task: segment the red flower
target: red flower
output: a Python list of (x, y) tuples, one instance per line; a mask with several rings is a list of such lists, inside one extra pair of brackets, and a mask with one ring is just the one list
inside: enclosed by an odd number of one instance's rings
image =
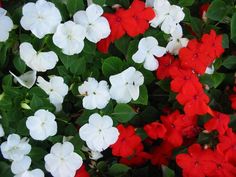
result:
[(181, 146), (183, 142), (183, 137), (189, 134), (186, 134), (186, 129), (188, 129), (188, 127), (191, 127), (193, 131), (194, 129), (192, 128), (197, 126), (197, 118), (194, 116), (188, 116), (180, 114), (179, 111), (176, 111), (171, 114), (167, 116), (161, 116), (161, 120), (163, 123), (163, 124), (167, 130), (167, 131), (164, 137), (164, 140), (176, 147)]
[(217, 151), (215, 151), (214, 154), (214, 158), (211, 159), (213, 160), (215, 164), (215, 168), (212, 172), (208, 174), (208, 177), (235, 177), (236, 175), (236, 166), (233, 165), (226, 160), (225, 156), (220, 153)]
[(187, 85), (182, 89), (181, 93), (178, 94), (176, 98), (180, 104), (184, 105), (184, 113), (190, 116), (197, 115), (202, 115), (207, 114), (210, 108), (208, 106), (209, 98), (205, 93), (202, 88), (198, 88), (191, 85)]
[(197, 87), (195, 88), (200, 89), (202, 88), (202, 84), (199, 81), (198, 77), (190, 70), (186, 70), (179, 68), (176, 66), (177, 67), (172, 67), (170, 73), (173, 79), (171, 82), (171, 90), (175, 92), (181, 92), (185, 87), (189, 87), (191, 85), (193, 87)]
[(151, 157), (150, 154), (147, 153), (143, 151), (143, 145), (141, 144), (137, 147), (136, 152), (132, 157), (121, 158), (120, 161), (120, 163), (127, 164), (125, 165), (132, 166), (138, 166), (142, 165), (147, 162), (147, 159), (148, 161)]
[(135, 130), (133, 126), (131, 126), (131, 125), (125, 128), (123, 125), (118, 125), (117, 127), (119, 131), (120, 134), (118, 139), (116, 143), (111, 146), (112, 150), (112, 154), (115, 156), (128, 157), (134, 155), (137, 150), (139, 147), (141, 143), (141, 138), (137, 135), (135, 134)]
[(211, 59), (208, 64), (208, 65), (212, 63), (215, 59), (219, 57), (224, 53), (224, 49), (222, 45), (222, 35), (217, 35), (215, 31), (211, 29), (210, 34), (205, 34), (203, 35), (201, 40), (202, 42), (202, 47), (201, 45), (202, 50), (205, 50), (210, 57)]
[(175, 146), (173, 146), (169, 143), (165, 141), (159, 146), (154, 147), (154, 148), (151, 153), (152, 158), (151, 159), (151, 163), (154, 165), (168, 165), (169, 162), (171, 158), (174, 147)]
[(229, 122), (230, 122), (230, 117), (228, 115), (215, 111), (213, 111), (214, 117), (209, 120), (209, 121), (204, 124), (204, 128), (209, 131), (217, 130), (219, 133), (220, 134), (222, 135), (227, 131)]
[(170, 54), (169, 53), (164, 56), (158, 59), (159, 63), (159, 66), (156, 72), (156, 77), (160, 80), (162, 80), (166, 78), (170, 77), (170, 73), (169, 72), (171, 64), (174, 62), (174, 57)]
[(176, 156), (176, 161), (179, 166), (183, 169), (183, 176), (186, 177), (205, 177), (209, 174), (212, 173), (215, 168), (215, 163), (213, 162), (214, 154), (210, 149), (203, 150), (199, 144), (194, 144), (188, 148), (188, 154), (180, 154)]
[(199, 13), (201, 18), (206, 21), (207, 20), (206, 13), (210, 5), (209, 3), (206, 3), (200, 6), (200, 10)]
[(145, 131), (149, 137), (155, 140), (159, 138), (163, 138), (167, 130), (166, 129), (164, 125), (158, 122), (152, 122), (152, 123), (145, 125), (144, 128)]
[(200, 74), (204, 74), (209, 62), (211, 59), (206, 53), (204, 49), (204, 51), (200, 51), (201, 43), (200, 43), (195, 39), (189, 41), (187, 47), (181, 49), (179, 53), (179, 58), (183, 67), (191, 69)]
[(76, 172), (75, 177), (90, 177), (89, 173), (87, 172), (85, 167), (83, 164)]
[(225, 135), (220, 135), (219, 138), (219, 145), (218, 143), (217, 148), (218, 152), (219, 152), (224, 155), (227, 160), (235, 166), (236, 166), (236, 134), (231, 130), (233, 129), (228, 129)]
[[(236, 110), (236, 94), (232, 94), (232, 96), (231, 94), (229, 98), (231, 102), (231, 105), (232, 109)], [(233, 88), (234, 92), (236, 92), (236, 86)]]
[[(144, 33), (149, 27), (149, 21), (153, 19), (155, 17), (155, 13), (153, 9), (150, 7), (145, 8), (145, 4), (143, 1), (139, 0), (134, 0), (131, 5), (129, 9), (127, 11), (127, 18), (125, 18), (126, 20), (123, 21), (123, 24), (125, 28), (128, 35), (132, 37), (134, 37), (140, 34), (144, 34)], [(136, 26), (129, 26), (132, 24), (128, 23), (127, 19), (130, 19), (134, 20), (136, 24)], [(130, 14), (131, 18), (129, 16)]]

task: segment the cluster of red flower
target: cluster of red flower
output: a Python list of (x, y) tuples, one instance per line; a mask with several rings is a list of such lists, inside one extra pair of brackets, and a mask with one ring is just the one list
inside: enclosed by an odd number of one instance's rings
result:
[(155, 13), (153, 9), (150, 7), (145, 7), (145, 3), (143, 1), (139, 0), (134, 0), (131, 5), (129, 9), (118, 8), (115, 13), (111, 14), (112, 13), (104, 13), (103, 15), (108, 21), (111, 29), (111, 33), (107, 38), (100, 41), (97, 45), (97, 47), (100, 52), (107, 53), (110, 45), (112, 43), (126, 34), (132, 37), (134, 37), (140, 34), (143, 34), (149, 27), (149, 21), (153, 19), (155, 17)]

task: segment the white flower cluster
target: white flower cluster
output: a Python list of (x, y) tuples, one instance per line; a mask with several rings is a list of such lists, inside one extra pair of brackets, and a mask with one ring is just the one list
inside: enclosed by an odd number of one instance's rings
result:
[(12, 161), (11, 168), (12, 173), (16, 176), (14, 177), (23, 177), (27, 176), (38, 177), (44, 177), (44, 175), (43, 171), (39, 169), (29, 170), (31, 163), (31, 158), (28, 156), (26, 156), (30, 153), (31, 149), (31, 145), (27, 142), (30, 141), (26, 138), (22, 138), (22, 140), (19, 135), (15, 134), (10, 134), (7, 139), (7, 141), (3, 142), (1, 145), (1, 151), (4, 158), (9, 160)]

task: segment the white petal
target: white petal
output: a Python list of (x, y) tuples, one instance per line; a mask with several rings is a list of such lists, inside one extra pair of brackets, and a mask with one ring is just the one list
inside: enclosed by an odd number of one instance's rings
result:
[(31, 158), (28, 156), (24, 156), (24, 158), (18, 161), (13, 161), (11, 165), (11, 169), (12, 173), (17, 174), (23, 173), (24, 171), (28, 170), (31, 164)]
[(30, 88), (33, 86), (36, 80), (36, 73), (38, 72), (34, 71), (29, 71), (25, 73), (20, 76), (19, 77), (14, 74), (10, 71), (9, 71), (10, 73), (17, 81), (18, 82), (23, 86), (29, 89)]

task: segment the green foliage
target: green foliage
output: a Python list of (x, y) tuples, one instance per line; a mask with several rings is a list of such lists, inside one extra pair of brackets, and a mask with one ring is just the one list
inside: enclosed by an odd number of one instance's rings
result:
[(112, 117), (117, 121), (121, 123), (126, 123), (132, 119), (136, 114), (136, 113), (133, 109), (132, 107), (127, 104), (117, 104), (117, 105), (114, 109), (114, 113), (111, 114)]
[(228, 8), (227, 10), (227, 4), (222, 0), (214, 0), (211, 4), (207, 12), (207, 17), (211, 19), (217, 21), (219, 21), (224, 20), (222, 19), (226, 16)]

